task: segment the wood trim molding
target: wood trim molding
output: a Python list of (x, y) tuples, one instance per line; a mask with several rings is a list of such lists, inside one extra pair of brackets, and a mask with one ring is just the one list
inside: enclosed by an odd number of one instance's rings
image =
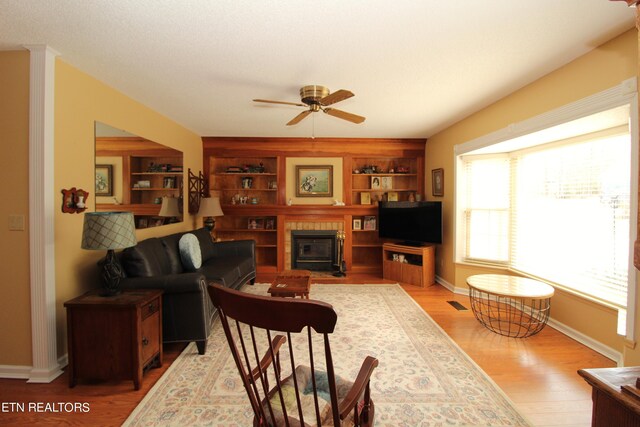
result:
[(54, 195), (54, 106), (55, 60), (58, 53), (44, 45), (25, 46), (30, 52), (29, 162), (29, 226), (32, 347), (32, 367), (29, 373), (29, 382), (45, 383), (50, 382), (62, 373), (57, 354), (56, 312), (55, 257), (54, 221), (55, 204)]

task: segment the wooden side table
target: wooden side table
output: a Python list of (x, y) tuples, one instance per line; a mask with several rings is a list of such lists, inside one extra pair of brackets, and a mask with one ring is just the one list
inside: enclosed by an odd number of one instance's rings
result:
[(604, 426), (630, 427), (640, 425), (640, 398), (637, 394), (636, 384), (640, 375), (640, 367), (626, 367), (622, 368), (608, 368), (582, 369), (577, 372), (592, 386), (592, 399), (593, 403), (592, 418), (592, 426), (597, 427)]
[(306, 270), (285, 270), (278, 273), (278, 274), (267, 291), (272, 297), (294, 297), (299, 296), (304, 299), (309, 299), (311, 271)]
[(116, 296), (110, 297), (100, 296), (98, 291), (93, 291), (66, 302), (67, 314), (69, 368), (69, 386), (74, 388), (79, 378), (107, 380), (116, 379), (132, 379), (136, 390), (140, 388), (143, 372), (147, 366), (162, 366), (162, 290), (127, 290)]

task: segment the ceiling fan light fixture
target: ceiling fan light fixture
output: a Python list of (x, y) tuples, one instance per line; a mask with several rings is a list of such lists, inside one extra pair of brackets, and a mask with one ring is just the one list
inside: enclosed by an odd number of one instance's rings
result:
[(317, 85), (309, 85), (303, 86), (300, 90), (300, 96), (303, 103), (310, 105), (318, 104), (319, 100), (329, 95), (330, 93), (329, 89), (323, 86)]
[(365, 121), (365, 117), (335, 109), (326, 107), (354, 96), (353, 92), (343, 89), (341, 89), (333, 93), (326, 87), (318, 85), (305, 85), (300, 90), (301, 104), (290, 102), (261, 99), (254, 99), (255, 102), (290, 105), (308, 107), (308, 109), (299, 114), (287, 123), (288, 126), (297, 124), (311, 113), (322, 111), (332, 116), (357, 124), (361, 123)]

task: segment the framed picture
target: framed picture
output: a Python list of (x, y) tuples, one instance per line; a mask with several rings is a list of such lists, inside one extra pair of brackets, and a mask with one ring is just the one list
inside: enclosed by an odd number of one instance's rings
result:
[(376, 217), (374, 216), (365, 216), (364, 219), (364, 230), (376, 230)]
[(275, 219), (272, 217), (265, 219), (265, 229), (269, 229), (270, 230), (275, 229)]
[(163, 180), (163, 188), (175, 188), (175, 185), (176, 181), (175, 177), (165, 177)]
[(370, 193), (366, 192), (362, 192), (361, 194), (360, 192), (360, 204), (367, 205), (371, 204), (371, 198)]
[(148, 226), (148, 218), (144, 217), (140, 218), (138, 218), (136, 226), (136, 228), (147, 228)]
[(374, 190), (378, 190), (382, 188), (381, 181), (381, 177), (376, 176), (372, 176), (374, 177), (371, 177), (371, 189)]
[(113, 165), (96, 165), (95, 169), (96, 179), (95, 188), (95, 192), (96, 196), (113, 196)]
[(249, 218), (248, 221), (248, 229), (264, 229), (264, 218)]
[(432, 196), (444, 196), (444, 172), (442, 168), (432, 170)]
[(296, 165), (296, 197), (333, 197), (333, 165), (324, 165), (320, 166), (312, 165), (307, 166)]
[(387, 195), (387, 201), (398, 201), (398, 193), (396, 192), (388, 192)]
[(164, 217), (155, 217), (151, 219), (151, 226), (154, 227), (160, 226), (164, 225), (165, 219)]
[(387, 176), (385, 177), (381, 177), (381, 189), (386, 190), (392, 189), (393, 187), (393, 177)]
[(361, 219), (357, 218), (359, 219), (353, 219), (353, 230), (361, 230), (362, 228), (362, 223)]

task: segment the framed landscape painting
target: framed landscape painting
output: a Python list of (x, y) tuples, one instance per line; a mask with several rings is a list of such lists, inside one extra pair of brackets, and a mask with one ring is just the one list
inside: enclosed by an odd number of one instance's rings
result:
[(333, 197), (333, 165), (311, 165), (307, 166), (299, 164), (296, 168), (296, 197)]
[(96, 165), (95, 170), (96, 175), (95, 192), (96, 196), (113, 196), (113, 165)]

